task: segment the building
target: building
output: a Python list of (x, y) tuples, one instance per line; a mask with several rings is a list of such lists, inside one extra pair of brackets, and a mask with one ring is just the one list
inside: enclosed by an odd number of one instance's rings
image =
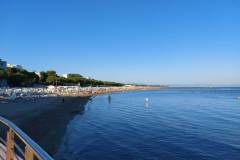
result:
[(23, 70), (23, 67), (20, 65), (11, 64), (7, 64), (7, 67), (11, 68), (15, 68), (18, 69)]
[(63, 74), (62, 77), (67, 78), (68, 78), (68, 74)]
[(6, 61), (2, 61), (0, 58), (0, 69), (2, 69), (6, 70), (7, 68), (7, 62)]
[(41, 78), (41, 73), (39, 72), (35, 72), (36, 75), (40, 78)]

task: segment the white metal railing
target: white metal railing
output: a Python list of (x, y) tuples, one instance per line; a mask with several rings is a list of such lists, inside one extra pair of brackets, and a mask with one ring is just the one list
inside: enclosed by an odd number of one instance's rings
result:
[[(13, 123), (5, 118), (4, 118), (0, 116), (0, 126), (2, 127), (6, 127), (6, 137), (4, 138), (0, 137), (0, 159), (7, 160), (53, 160), (43, 149), (30, 138), (20, 129)], [(23, 149), (18, 145), (19, 141), (23, 145), (21, 145)]]

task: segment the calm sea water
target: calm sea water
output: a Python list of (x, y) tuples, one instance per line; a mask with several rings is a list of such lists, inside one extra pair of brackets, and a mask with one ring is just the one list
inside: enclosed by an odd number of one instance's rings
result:
[[(240, 160), (240, 101), (236, 97), (240, 96), (240, 88), (173, 88), (148, 91), (135, 91), (110, 94), (111, 100), (108, 99), (108, 94), (96, 96), (87, 105), (84, 111), (71, 122), (68, 127), (67, 132), (59, 151), (56, 156), (56, 159), (63, 160), (142, 160)], [(149, 98), (149, 102), (145, 103), (145, 98)]]

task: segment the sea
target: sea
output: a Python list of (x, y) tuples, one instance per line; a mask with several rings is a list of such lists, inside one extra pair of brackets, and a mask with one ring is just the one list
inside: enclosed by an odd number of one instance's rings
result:
[(99, 95), (91, 98), (83, 111), (72, 120), (68, 126), (66, 132), (59, 149), (55, 156), (55, 160), (240, 160), (240, 98), (240, 88), (166, 88), (155, 90), (144, 90), (112, 93)]

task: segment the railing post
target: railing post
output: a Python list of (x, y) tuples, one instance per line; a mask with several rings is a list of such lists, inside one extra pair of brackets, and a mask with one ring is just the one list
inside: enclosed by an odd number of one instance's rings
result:
[(24, 157), (25, 155), (25, 160), (33, 160), (33, 152), (31, 148), (27, 145), (25, 148), (25, 154)]
[(6, 160), (14, 160), (14, 133), (12, 129), (9, 129), (8, 133), (7, 131), (7, 143), (6, 150), (7, 148), (6, 153)]
[[(6, 141), (5, 143), (4, 141), (5, 147), (5, 155), (4, 160), (11, 160), (22, 159), (24, 157), (23, 159), (25, 160), (36, 160), (34, 159), (43, 160), (54, 160), (39, 146), (33, 141), (21, 130), (18, 127), (8, 120), (0, 116), (0, 125), (2, 125), (2, 124), (8, 128), (7, 130)], [(20, 144), (26, 145), (25, 146), (25, 150), (23, 154), (22, 148), (21, 148), (16, 144), (15, 140), (19, 140)], [(14, 152), (16, 151), (17, 153)], [(18, 154), (19, 152), (19, 156)], [(1, 160), (1, 156), (0, 158)]]

